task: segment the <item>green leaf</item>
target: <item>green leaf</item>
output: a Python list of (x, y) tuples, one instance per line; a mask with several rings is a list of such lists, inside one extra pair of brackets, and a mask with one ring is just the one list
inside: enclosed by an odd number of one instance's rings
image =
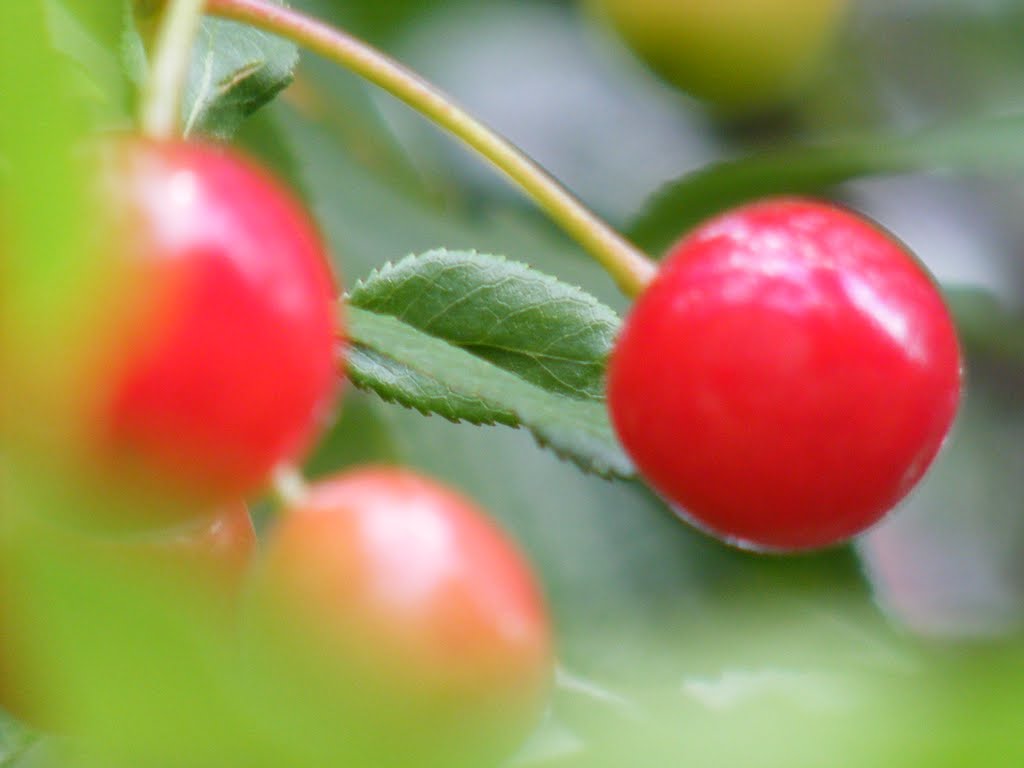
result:
[(453, 422), (465, 421), (475, 425), (490, 424), (502, 424), (506, 426), (519, 426), (514, 414), (477, 396), (465, 394), (454, 390), (446, 384), (410, 367), (371, 348), (356, 344), (350, 349), (348, 361), (348, 372), (350, 380), (357, 386), (365, 390), (373, 391), (387, 401), (414, 408), (425, 415), (438, 414)]
[(420, 331), (398, 319), (350, 306), (347, 311), (349, 335), (353, 345), (349, 360), (349, 377), (357, 386), (374, 391), (386, 399), (426, 412), (434, 412), (453, 420), (463, 420), (475, 423), (497, 423), (528, 428), (539, 442), (590, 471), (604, 475), (631, 476), (633, 467), (615, 440), (603, 403), (577, 400), (543, 390), (473, 354)]
[(661, 251), (669, 246), (684, 233), (708, 217), (742, 203), (770, 195), (787, 194), (818, 194), (836, 184), (863, 176), (943, 169), (972, 172), (1002, 173), (1024, 167), (1024, 116), (1016, 115), (959, 124), (910, 135), (878, 135), (813, 146), (782, 149), (717, 164), (669, 184), (655, 195), (630, 229), (631, 238), (651, 251)]
[(189, 79), (184, 98), (184, 124), (186, 134), (201, 132), (221, 138), (230, 138), (246, 118), (271, 100), (291, 82), (298, 59), (298, 49), (290, 42), (245, 25), (208, 17), (203, 23), (194, 50)]
[(620, 324), (617, 314), (585, 292), (520, 263), (476, 253), (436, 250), (383, 266), (353, 288), (348, 299), (352, 305), (374, 312), (396, 316), (408, 325), (460, 347), (548, 391), (575, 398), (604, 401), (606, 362)]
[(108, 128), (112, 125), (126, 126), (130, 124), (132, 96), (131, 82), (120, 58), (122, 38), (128, 15), (124, 6), (119, 2), (96, 3), (90, 0), (49, 0), (46, 4), (48, 24), (55, 47), (78, 65), (74, 72), (76, 83), (83, 98), (87, 98), (96, 120)]
[(967, 346), (995, 357), (1010, 360), (1024, 360), (1024, 318), (1019, 310), (1010, 309), (989, 293), (981, 289), (970, 286), (945, 285), (942, 290), (955, 318), (960, 336)]
[[(636, 673), (674, 687), (695, 662), (683, 641), (698, 632), (713, 639), (759, 637), (755, 629), (708, 614), (711, 607), (753, 594), (758, 604), (775, 591), (799, 596), (773, 615), (796, 623), (810, 608), (845, 619), (845, 612), (833, 607), (837, 595), (855, 591), (870, 610), (876, 610), (862, 582), (861, 567), (846, 548), (812, 556), (775, 559), (734, 551), (677, 520), (658, 499), (638, 482), (608, 483), (538, 450), (529, 431), (485, 426), (474, 428), (389, 405), (374, 396), (363, 401), (376, 425), (372, 433), (387, 432), (390, 448), (355, 457), (359, 460), (399, 461), (453, 485), (478, 502), (515, 538), (537, 570), (557, 626), (560, 658), (574, 671), (618, 691), (621, 676)], [(506, 254), (580, 286), (611, 307), (626, 305), (603, 270), (565, 237), (518, 208), (497, 204), (480, 207), (446, 206), (419, 196), (382, 174), (372, 158), (363, 157), (364, 144), (302, 118), (288, 105), (280, 102), (262, 114), (277, 125), (294, 155), (315, 214), (332, 246), (334, 261), (342, 275), (365, 275), (381, 265), (383, 254), (418, 252), (436, 245)], [(356, 445), (344, 447), (345, 436), (332, 433), (315, 460), (315, 475), (343, 466), (371, 440), (363, 424), (346, 425), (351, 398), (345, 398), (338, 427)]]

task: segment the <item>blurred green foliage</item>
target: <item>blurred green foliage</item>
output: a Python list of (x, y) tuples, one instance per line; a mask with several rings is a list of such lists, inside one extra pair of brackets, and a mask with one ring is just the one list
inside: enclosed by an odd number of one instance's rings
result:
[[(408, 462), (454, 484), (482, 503), (520, 542), (540, 573), (555, 617), (561, 669), (551, 711), (515, 763), (524, 766), (1004, 766), (1024, 757), (1018, 719), (1024, 688), (1024, 568), (1020, 566), (1024, 425), (1017, 396), (1024, 381), (1024, 282), (1021, 162), (1024, 7), (1014, 1), (858, 2), (841, 46), (805, 97), (784, 113), (728, 124), (658, 81), (572, 3), (537, 0), (305, 0), (295, 4), (346, 26), (433, 77), (620, 221), (637, 217), (636, 235), (659, 249), (702, 217), (749, 197), (778, 192), (823, 194), (876, 215), (934, 268), (956, 307), (968, 353), (968, 412), (922, 491), (856, 547), (780, 559), (735, 551), (685, 526), (642, 485), (591, 477), (537, 447), (524, 430), (451, 424), (353, 391), (307, 467), (313, 476), (365, 461)], [(14, 510), (50, 491), (43, 459), (24, 457), (34, 430), (60, 432), (61, 415), (45, 410), (47, 388), (58, 388), (93, 277), (80, 247), (81, 183), (74, 158), (88, 135), (129, 126), (134, 99), (120, 1), (0, 2), (0, 198), (4, 206), (0, 414), (20, 413), (0, 424), (0, 541), (26, 584), (15, 602), (34, 617), (28, 645), (76, 747), (0, 718), (0, 766), (321, 766), (343, 747), (300, 709), (284, 715), (258, 671), (245, 666), (186, 587), (155, 573), (131, 575), (23, 522)], [(304, 55), (291, 90), (241, 126), (238, 140), (293, 184), (310, 204), (348, 284), (408, 255), (445, 247), (501, 255), (578, 285), (621, 312), (626, 307), (602, 272), (503, 183), (417, 117), (347, 74)]]

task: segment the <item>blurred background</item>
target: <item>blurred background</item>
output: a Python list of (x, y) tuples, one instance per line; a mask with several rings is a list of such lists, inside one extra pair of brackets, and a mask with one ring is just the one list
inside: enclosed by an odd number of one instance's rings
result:
[[(297, 0), (292, 4), (337, 23), (418, 70), (535, 158), (600, 213), (656, 255), (705, 216), (749, 198), (778, 193), (819, 194), (869, 214), (910, 246), (941, 282), (958, 316), (967, 356), (965, 405), (944, 451), (920, 488), (879, 526), (848, 547), (810, 556), (770, 557), (736, 551), (687, 527), (642, 485), (597, 479), (541, 450), (524, 431), (454, 425), (349, 390), (341, 416), (310, 461), (311, 476), (365, 461), (396, 461), (418, 466), (466, 491), (499, 518), (538, 568), (555, 616), (560, 665), (556, 695), (544, 724), (514, 761), (518, 765), (978, 766), (1011, 764), (1024, 756), (1019, 717), (1024, 690), (1024, 420), (1024, 44), (1024, 4), (1018, 0), (852, 0), (837, 18), (833, 36), (791, 90), (750, 108), (695, 98), (638, 53), (597, 5), (560, 0)], [(279, 100), (243, 125), (239, 140), (285, 175), (305, 196), (328, 238), (340, 269), (350, 283), (386, 262), (441, 246), (505, 255), (583, 287), (622, 312), (628, 308), (606, 276), (497, 173), (394, 99), (323, 61), (304, 54), (295, 81)], [(33, 764), (21, 738), (0, 733), (0, 766)], [(113, 126), (125, 118), (120, 103), (97, 107)], [(765, 3), (783, 16), (801, 4)]]

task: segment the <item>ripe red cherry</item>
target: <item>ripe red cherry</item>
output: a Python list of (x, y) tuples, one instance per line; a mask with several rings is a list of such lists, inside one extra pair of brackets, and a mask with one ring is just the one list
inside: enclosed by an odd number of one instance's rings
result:
[[(511, 750), (535, 722), (544, 703), (552, 666), (549, 625), (542, 597), (527, 564), (508, 539), (469, 500), (434, 481), (402, 468), (365, 468), (315, 484), (305, 501), (289, 511), (269, 537), (254, 588), (257, 640), (274, 655), (259, 667), (282, 669), (303, 702), (320, 702), (334, 732), (338, 722), (361, 723), (347, 731), (345, 747), (381, 764), (460, 764), (460, 758)], [(288, 688), (278, 685), (275, 697)]]
[(86, 470), (127, 500), (128, 515), (138, 515), (137, 490), (155, 502), (146, 513), (162, 522), (184, 515), (207, 514), (210, 508), (257, 491), (275, 465), (296, 459), (306, 448), (336, 389), (335, 292), (320, 237), (300, 204), (282, 186), (249, 161), (223, 146), (193, 142), (123, 139), (105, 153), (102, 183), (104, 217), (99, 228), (100, 255), (110, 258), (124, 273), (123, 306), (112, 310), (127, 316), (110, 337), (93, 373), (97, 393)]
[(858, 216), (827, 204), (797, 199), (776, 199), (739, 208), (699, 227), (671, 250), (658, 274), (630, 311), (610, 361), (608, 395), (612, 420), (623, 445), (650, 484), (696, 525), (740, 545), (761, 549), (796, 550), (833, 545), (870, 527), (917, 483), (936, 454), (955, 417), (961, 388), (961, 358), (953, 322), (940, 294), (927, 273), (894, 238)]

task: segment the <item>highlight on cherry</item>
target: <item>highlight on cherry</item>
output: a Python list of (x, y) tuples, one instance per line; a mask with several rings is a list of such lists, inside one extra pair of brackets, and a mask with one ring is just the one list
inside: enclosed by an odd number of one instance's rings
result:
[[(801, 765), (794, 722), (819, 756), (910, 765), (921, 752), (892, 725), (909, 710), (935, 734), (984, 672), (952, 653), (942, 659), (887, 606), (914, 604), (915, 616), (969, 591), (928, 565), (948, 537), (949, 489), (976, 491), (991, 479), (972, 452), (998, 420), (1014, 421), (1004, 390), (1019, 377), (1019, 320), (996, 301), (933, 275), (893, 216), (890, 231), (868, 215), (858, 177), (967, 167), (1016, 136), (1016, 123), (858, 140), (816, 133), (869, 119), (841, 98), (815, 105), (800, 98), (847, 54), (837, 40), (851, 9), (842, 1), (704, 3), (598, 0), (553, 11), (579, 36), (598, 17), (656, 73), (697, 100), (641, 90), (621, 59), (608, 59), (655, 116), (676, 109), (668, 124), (627, 126), (610, 152), (638, 152), (686, 124), (703, 166), (653, 190), (652, 160), (605, 199), (619, 204), (641, 184), (652, 189), (632, 227), (614, 225), (586, 205), (543, 165), (401, 60), (402, 28), (467, 10), (451, 0), (397, 6), (265, 0), (142, 0), (104, 5), (62, 0), (0, 9), (0, 161), (0, 767), (353, 766), (452, 768), (718, 764)], [(524, 199), (496, 195), (434, 158), (389, 103), (396, 100), (488, 162)], [(872, 536), (933, 506), (947, 513), (926, 519), (898, 569), (872, 567)], [(973, 549), (963, 585), (1011, 582), (988, 537)], [(1012, 627), (1016, 610), (995, 599), (957, 601), (959, 611), (994, 610)], [(761, 116), (784, 106), (785, 120), (731, 129), (718, 118)], [(477, 57), (469, 68), (504, 99), (516, 95)], [(573, 100), (552, 72), (552, 130)], [(610, 187), (580, 134), (577, 161)], [(1002, 724), (1006, 703), (996, 697), (978, 706)], [(1017, 670), (1013, 647), (986, 668)], [(966, 754), (954, 733), (947, 754)]]
[(730, 541), (756, 549), (793, 550), (834, 545), (868, 529), (912, 490), (937, 454), (954, 420), (961, 394), (961, 356), (954, 322), (934, 281), (901, 243), (866, 219), (826, 203), (782, 197), (740, 207), (698, 226), (668, 252), (657, 277), (632, 307), (613, 353), (609, 370), (609, 406), (618, 435), (643, 475), (684, 517)]

